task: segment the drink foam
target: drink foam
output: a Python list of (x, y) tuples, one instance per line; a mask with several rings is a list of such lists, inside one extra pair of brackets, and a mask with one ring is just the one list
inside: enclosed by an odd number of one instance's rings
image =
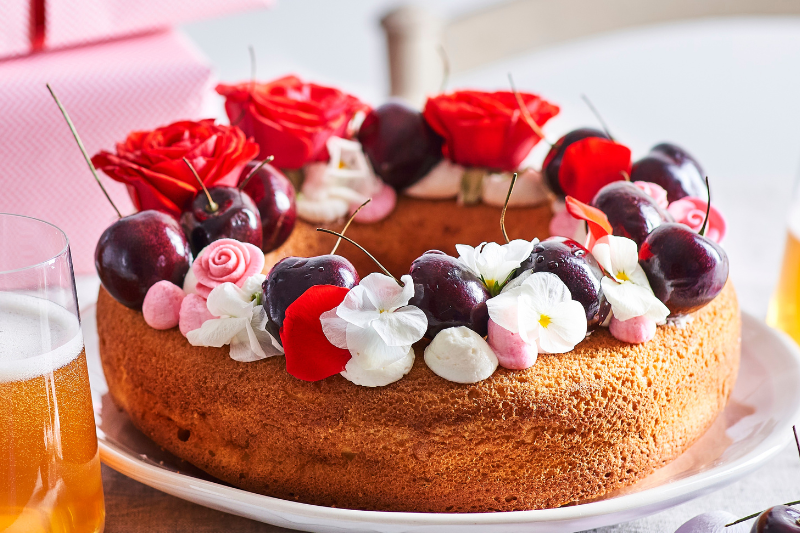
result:
[(77, 317), (63, 307), (44, 299), (12, 292), (0, 292), (0, 382), (22, 381), (49, 373), (68, 364), (81, 354), (83, 347), (83, 339)]

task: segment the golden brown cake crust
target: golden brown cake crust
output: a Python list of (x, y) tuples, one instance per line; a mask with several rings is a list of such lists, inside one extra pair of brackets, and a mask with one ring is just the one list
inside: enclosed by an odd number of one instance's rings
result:
[(227, 348), (192, 348), (178, 330), (156, 331), (146, 325), (141, 314), (117, 303), (101, 288), (97, 309), (101, 357), (111, 396), (138, 428), (167, 450), (223, 480), (250, 491), (313, 504), (360, 509), (432, 512), (484, 512), (547, 508), (592, 498), (632, 483), (675, 458), (703, 434), (724, 407), (735, 382), (740, 354), (740, 318), (735, 293), (730, 283), (713, 302), (698, 312), (685, 328), (659, 327), (654, 340), (639, 346), (621, 343), (601, 328), (568, 354), (540, 356), (533, 368), (518, 372), (499, 368), (491, 378), (473, 385), (453, 384), (434, 375), (423, 362), (420, 343), (412, 372), (396, 383), (377, 389), (356, 386), (338, 375), (311, 384), (287, 375), (283, 356), (241, 364), (229, 358)]

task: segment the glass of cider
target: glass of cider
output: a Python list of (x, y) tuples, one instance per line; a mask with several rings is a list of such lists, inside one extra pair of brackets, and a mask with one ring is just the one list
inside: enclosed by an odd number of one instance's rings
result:
[(44, 221), (18, 215), (0, 214), (0, 533), (73, 532), (92, 533), (104, 530), (105, 513), (100, 464), (89, 380), (68, 239), (60, 229)]
[(800, 343), (800, 202), (796, 201), (788, 218), (788, 228), (784, 256), (778, 283), (770, 301), (767, 316), (767, 323), (771, 326), (786, 332), (798, 343)]

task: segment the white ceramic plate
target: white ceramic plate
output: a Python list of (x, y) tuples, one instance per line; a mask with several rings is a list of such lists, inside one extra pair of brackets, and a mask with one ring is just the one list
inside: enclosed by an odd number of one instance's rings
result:
[(752, 316), (743, 314), (741, 371), (728, 406), (705, 435), (677, 460), (636, 484), (595, 501), (574, 506), (543, 510), (477, 514), (445, 514), (378, 512), (328, 508), (277, 499), (241, 490), (224, 484), (160, 449), (131, 425), (126, 415), (111, 405), (99, 360), (95, 310), (92, 305), (82, 311), (84, 333), (98, 427), (101, 457), (104, 463), (132, 478), (164, 492), (215, 509), (283, 527), (316, 532), (377, 532), (384, 533), (416, 532), (506, 532), (524, 530), (528, 532), (559, 532), (589, 529), (633, 520), (668, 508), (728, 484), (749, 473), (779, 452), (787, 442), (791, 424), (800, 421), (800, 350), (787, 336), (770, 328)]

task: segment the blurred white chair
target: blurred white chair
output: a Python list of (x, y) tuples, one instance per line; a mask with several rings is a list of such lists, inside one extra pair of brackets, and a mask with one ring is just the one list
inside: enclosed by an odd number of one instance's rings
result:
[(800, 15), (800, 1), (792, 0), (514, 0), (445, 23), (424, 8), (416, 5), (403, 6), (387, 14), (381, 22), (387, 37), (389, 58), (391, 95), (403, 98), (413, 105), (421, 105), (426, 95), (437, 91), (442, 82), (444, 71), (439, 47), (443, 46), (448, 58), (451, 73), (458, 73), (488, 64), (519, 53), (601, 33), (644, 25), (713, 17), (773, 15)]

